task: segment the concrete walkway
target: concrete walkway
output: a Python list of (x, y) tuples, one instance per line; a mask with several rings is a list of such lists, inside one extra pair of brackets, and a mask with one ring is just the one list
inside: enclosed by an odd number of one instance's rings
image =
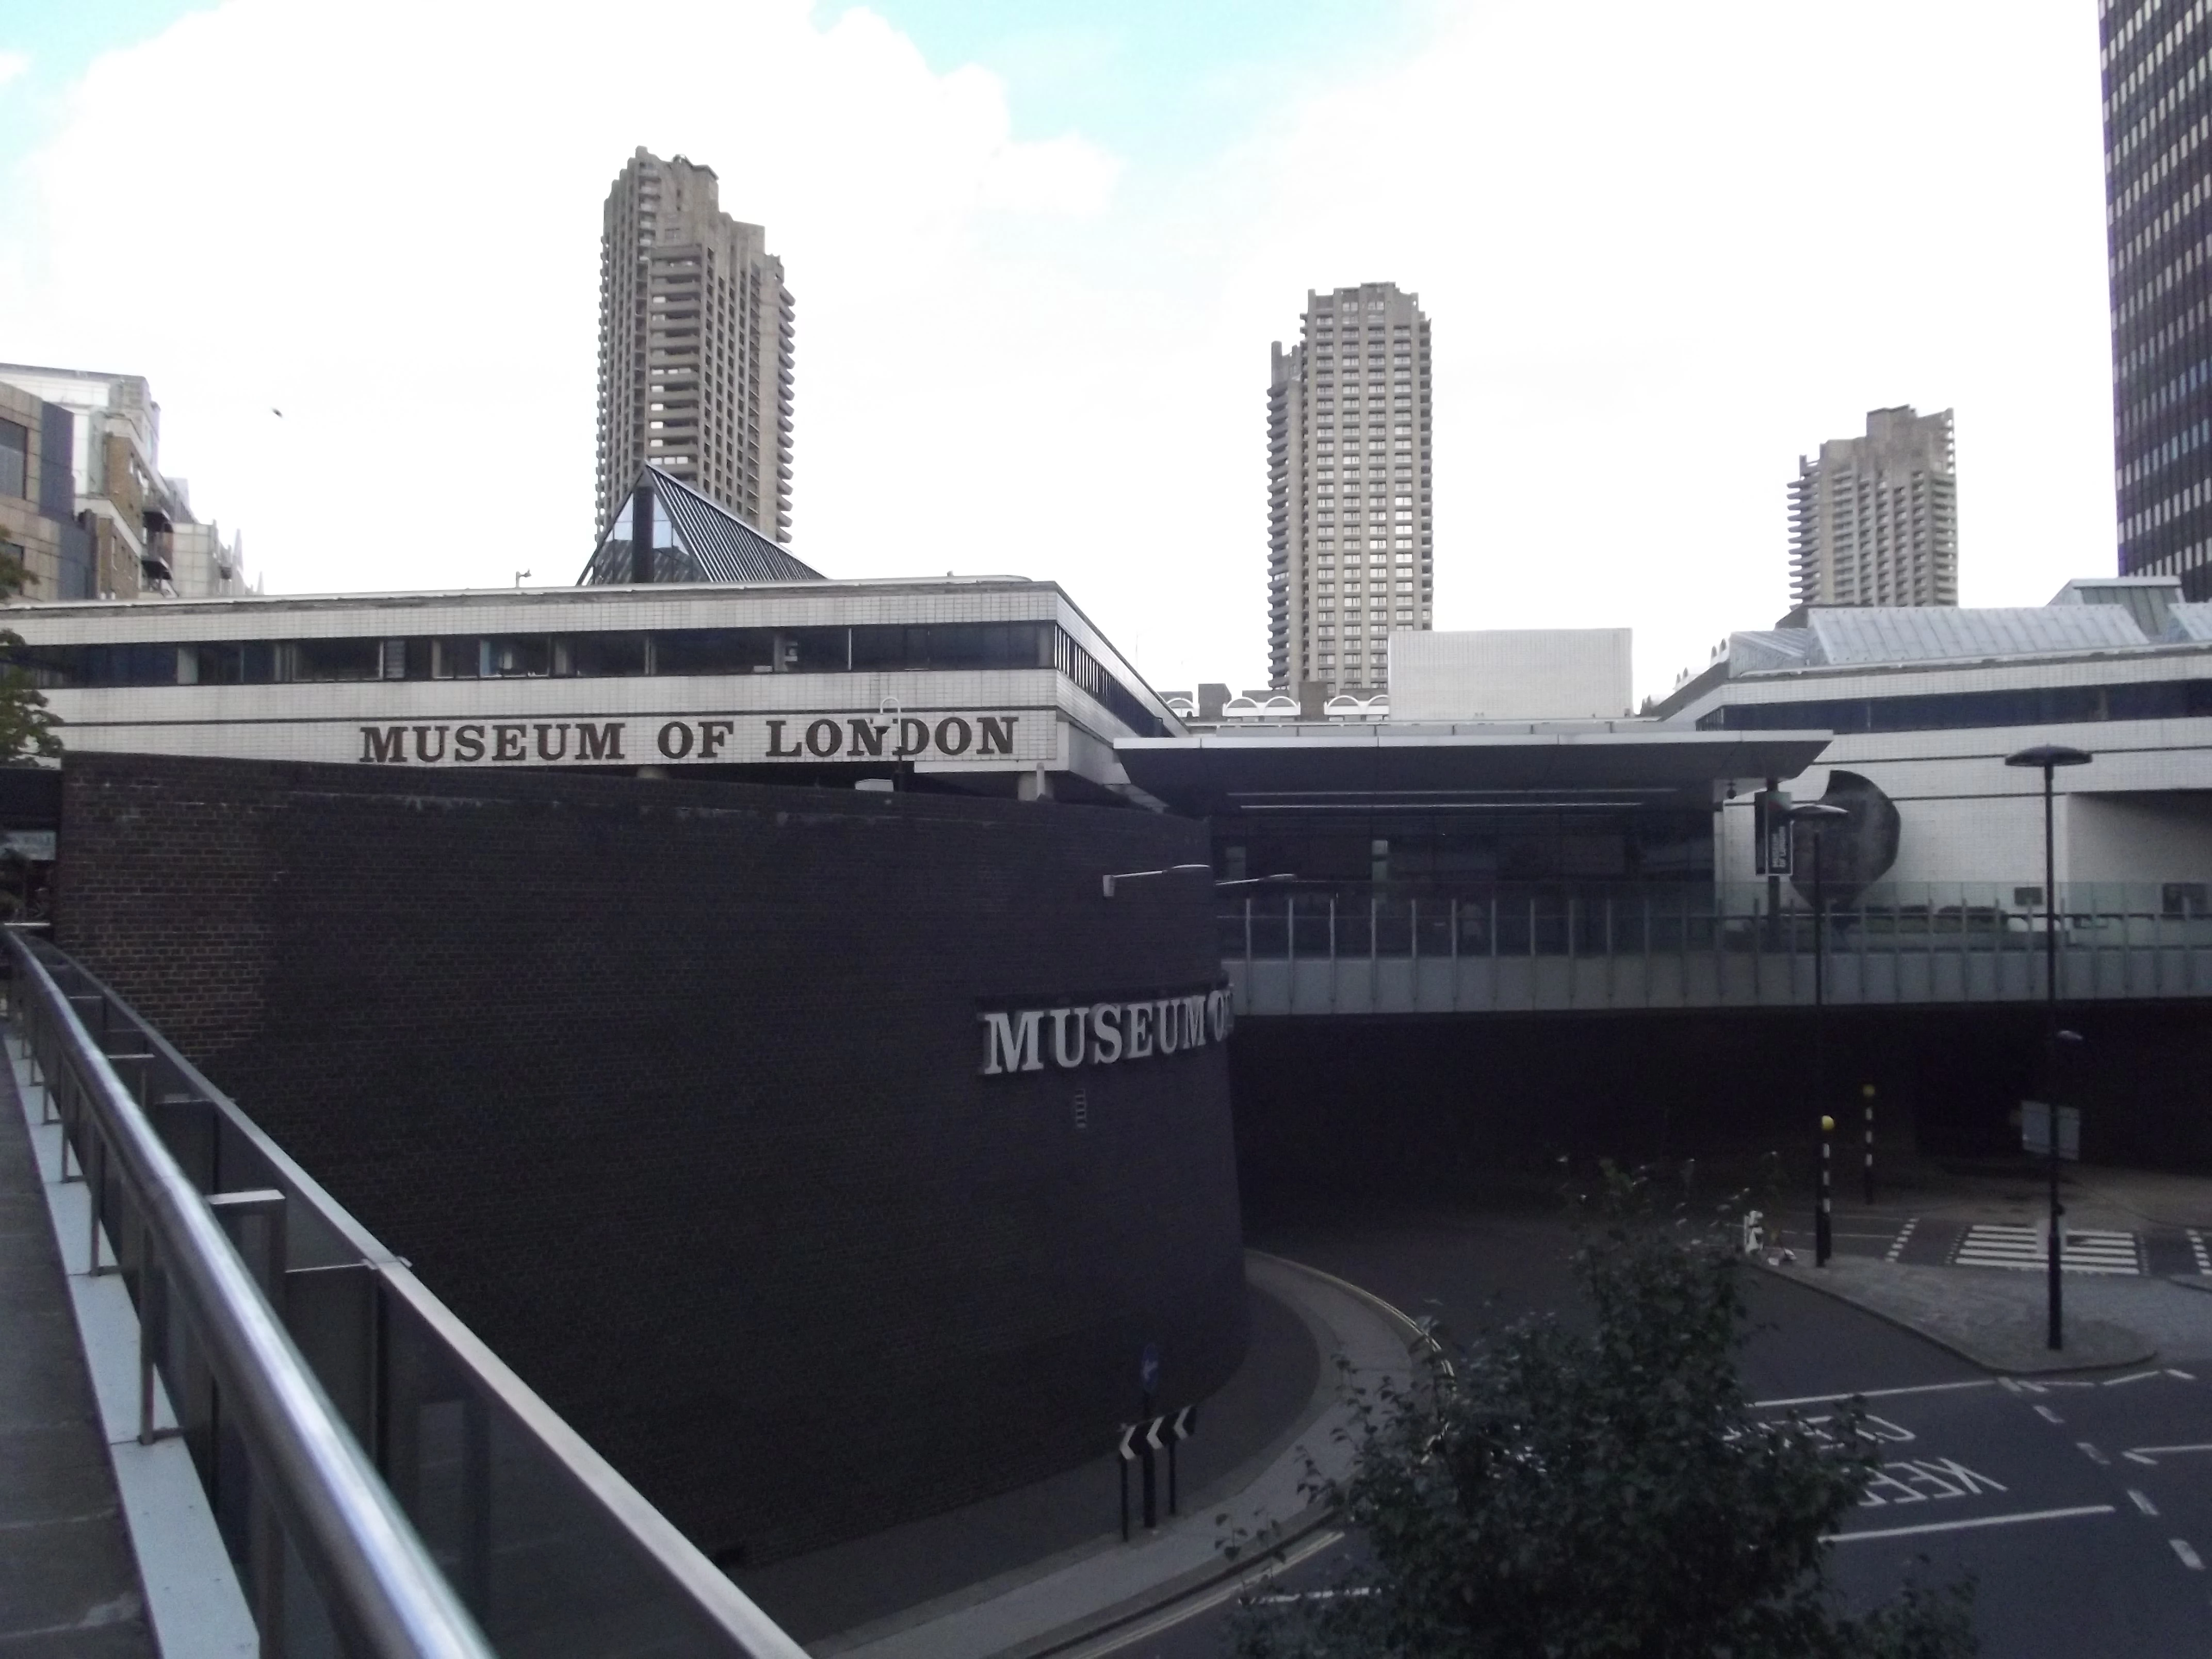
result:
[(29, 1133), (7, 1066), (0, 1065), (0, 1654), (9, 1656), (152, 1656), (155, 1652), (101, 1423), (87, 1371), (65, 1275)]
[(1387, 1378), (1402, 1382), (1412, 1374), (1407, 1348), (1415, 1334), (1395, 1312), (1352, 1286), (1279, 1258), (1248, 1251), (1248, 1275), (1254, 1287), (1294, 1312), (1325, 1357), (1304, 1411), (1268, 1443), (1208, 1492), (1194, 1493), (1183, 1515), (1124, 1545), (1114, 1532), (894, 1617), (810, 1644), (811, 1652), (861, 1659), (1036, 1659), (1078, 1651), (1142, 1621), (1166, 1604), (1219, 1590), (1265, 1564), (1225, 1559), (1219, 1546), (1228, 1536), (1273, 1526), (1291, 1538), (1306, 1537), (1327, 1521), (1305, 1491), (1310, 1465), (1326, 1476), (1348, 1472), (1352, 1456), (1346, 1386), (1370, 1390)]

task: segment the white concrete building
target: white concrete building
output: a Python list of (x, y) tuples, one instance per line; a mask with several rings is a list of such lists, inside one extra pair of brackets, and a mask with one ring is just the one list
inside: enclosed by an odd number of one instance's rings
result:
[(1388, 710), (1395, 720), (1617, 719), (1632, 715), (1632, 630), (1626, 629), (1400, 632), (1390, 636)]
[(1121, 738), (1182, 731), (1181, 724), (1057, 585), (1016, 577), (860, 582), (816, 580), (172, 601), (48, 603), (9, 607), (7, 620), (26, 642), (15, 653), (44, 687), (69, 749), (338, 763), (392, 768), (500, 766), (708, 769), (720, 775), (838, 787), (939, 787), (986, 793), (1119, 802), (1128, 795), (1112, 745)]
[[(1866, 781), (1896, 806), (1900, 827), (1895, 855), (1879, 879), (1893, 884), (1962, 883), (1995, 890), (1996, 902), (2030, 908), (2043, 888), (2041, 772), (2005, 765), (2005, 757), (2037, 744), (2057, 744), (2090, 752), (2092, 763), (2058, 771), (2054, 823), (2059, 884), (2139, 884), (2154, 891), (2148, 902), (2169, 914), (2204, 914), (2212, 896), (2212, 605), (2183, 603), (2178, 581), (2167, 577), (2070, 583), (2047, 607), (2017, 609), (1838, 608), (1812, 610), (1804, 627), (1735, 633), (1717, 660), (1652, 711), (1669, 723), (1731, 732), (1827, 731), (1828, 746), (1790, 788), (1798, 801), (1834, 792), (1839, 775)], [(1752, 796), (1759, 781), (1748, 779), (1723, 805), (1716, 872), (1724, 883), (1755, 876)]]

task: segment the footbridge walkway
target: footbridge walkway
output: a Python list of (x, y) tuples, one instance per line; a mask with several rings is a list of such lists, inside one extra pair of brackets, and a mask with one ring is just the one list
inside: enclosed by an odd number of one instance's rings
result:
[[(1814, 1006), (1987, 1004), (2042, 1000), (2047, 994), (2045, 920), (2039, 890), (1955, 884), (1881, 886), (1828, 907), (1822, 918), (1785, 884), (1541, 884), (1443, 887), (1262, 885), (1223, 893), (1219, 945), (1238, 1014), (1249, 1017), (1505, 1013)], [(2202, 883), (2062, 886), (2057, 908), (2058, 998), (2068, 1002), (2212, 997), (2212, 909)]]
[[(0, 1589), (36, 1588), (38, 1607), (0, 1605), (0, 1648), (25, 1638), (52, 1651), (409, 1659), (609, 1654), (805, 1659), (794, 1644), (322, 1188), (111, 990), (61, 952), (9, 929), (9, 1004), (0, 1094), (21, 1117), (0, 1164), (11, 1304), (38, 1337), (76, 1324), (87, 1364), (11, 1367), (0, 1394), (0, 1432), (33, 1424), (75, 1425), (0, 1461), (0, 1504), (18, 1571), (0, 1573)], [(27, 1236), (23, 1218), (52, 1221), (51, 1247)], [(97, 1401), (87, 1424), (83, 1370)]]

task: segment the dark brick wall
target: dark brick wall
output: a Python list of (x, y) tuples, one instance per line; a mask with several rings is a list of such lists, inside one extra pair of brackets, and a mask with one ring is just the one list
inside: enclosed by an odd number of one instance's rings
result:
[(522, 773), (395, 776), (337, 767), (76, 754), (65, 767), (58, 939), (112, 981), (641, 1488), (705, 1547), (763, 1560), (1012, 1486), (1109, 1449), (1115, 1424), (1132, 1413), (1141, 1345), (1160, 1344), (1169, 1404), (1206, 1395), (1232, 1370), (1245, 1345), (1238, 1206), (1223, 1048), (1068, 1073), (984, 1078), (977, 1009), (1198, 989), (1218, 977), (1206, 884), (1183, 876), (1099, 896), (1099, 874), (1206, 859), (1201, 827), (1144, 813), (1043, 804)]

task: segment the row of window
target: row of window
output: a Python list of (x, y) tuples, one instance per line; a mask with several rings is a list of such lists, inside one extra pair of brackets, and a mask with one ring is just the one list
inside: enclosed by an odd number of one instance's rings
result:
[(1826, 730), (1843, 734), (2212, 716), (2212, 680), (2185, 680), (1812, 701), (1731, 704), (1707, 714), (1697, 721), (1700, 730)]
[(23, 646), (7, 653), (43, 687), (59, 688), (550, 678), (594, 678), (1053, 667), (1103, 704), (1139, 735), (1164, 735), (1164, 726), (1133, 693), (1060, 628), (1048, 622), (775, 628), (751, 628), (480, 636), (328, 639), (184, 644)]

